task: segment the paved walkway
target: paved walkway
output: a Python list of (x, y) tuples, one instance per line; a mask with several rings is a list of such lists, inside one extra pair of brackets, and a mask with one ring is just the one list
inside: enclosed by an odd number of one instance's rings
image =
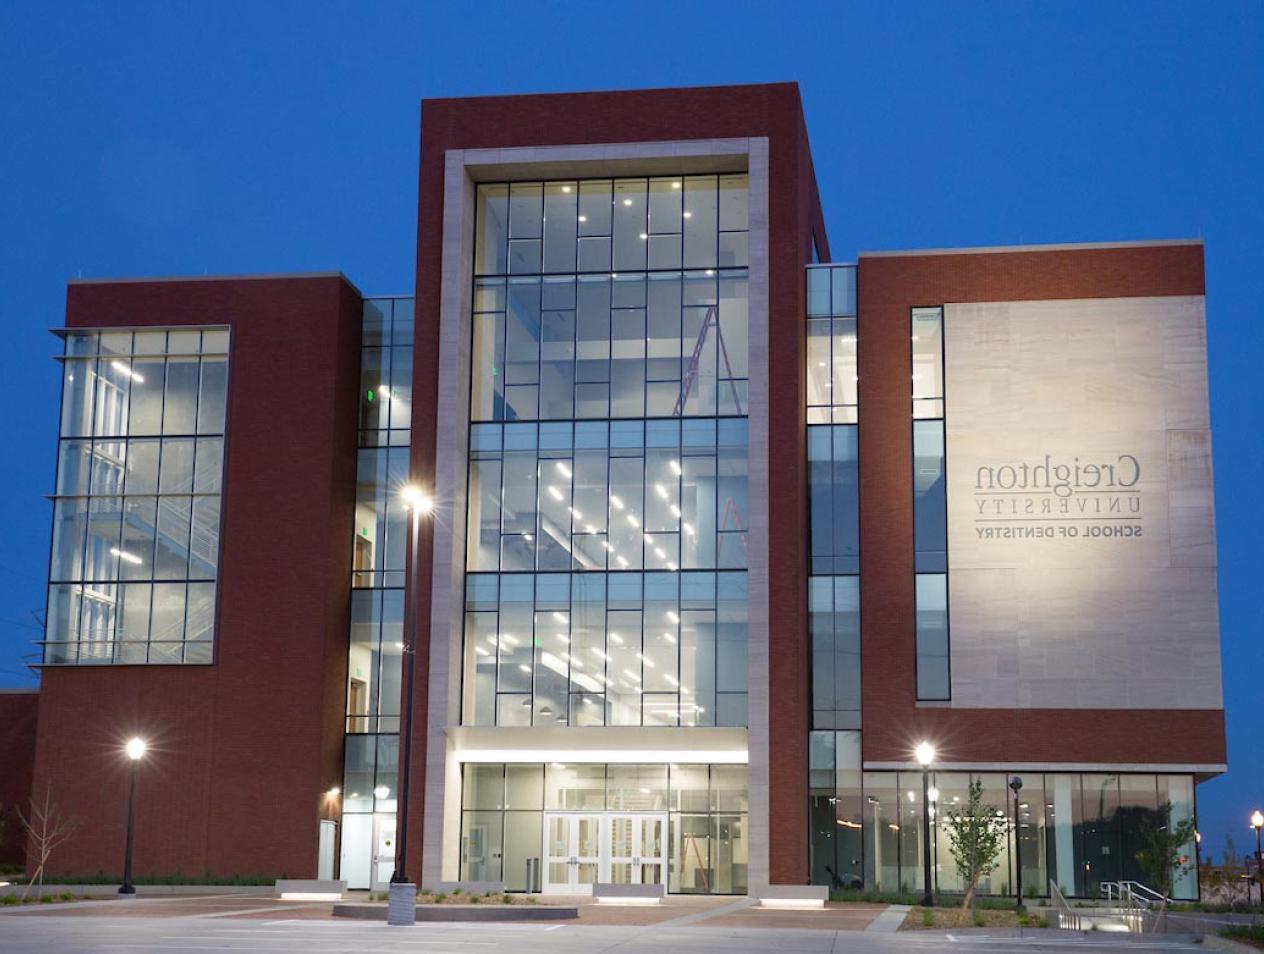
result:
[[(597, 927), (746, 928), (769, 928), (850, 931), (863, 931), (884, 914), (886, 905), (830, 903), (824, 909), (796, 910), (760, 908), (748, 897), (672, 895), (659, 905), (613, 905), (596, 903), (593, 898), (552, 896), (537, 903), (542, 908), (552, 904), (578, 907), (580, 925)], [(0, 918), (17, 914), (26, 917), (182, 919), (186, 918), (264, 921), (315, 921), (332, 919), (331, 903), (280, 901), (267, 892), (257, 895), (129, 898), (0, 908)], [(577, 925), (575, 919), (534, 923)]]
[(907, 905), (893, 904), (871, 921), (865, 930), (878, 933), (896, 933), (904, 922), (911, 907)]

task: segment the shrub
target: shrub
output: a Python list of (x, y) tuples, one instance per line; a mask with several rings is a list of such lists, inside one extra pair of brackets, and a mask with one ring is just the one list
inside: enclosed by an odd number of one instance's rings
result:
[(56, 901), (56, 896), (49, 894), (43, 895), (39, 898), (39, 903), (47, 904), (48, 903), (52, 903)]
[(76, 900), (76, 896), (71, 892), (62, 892), (58, 897), (63, 901), (67, 901), (67, 902)]
[(976, 910), (973, 915), (973, 922), (975, 927), (982, 927), (986, 926), (986, 919), (981, 910)]
[(922, 925), (925, 927), (933, 927), (935, 924), (935, 912), (931, 909), (922, 909)]
[(19, 903), (20, 900), (17, 894), (10, 893), (0, 897), (0, 904), (7, 905), (15, 905)]

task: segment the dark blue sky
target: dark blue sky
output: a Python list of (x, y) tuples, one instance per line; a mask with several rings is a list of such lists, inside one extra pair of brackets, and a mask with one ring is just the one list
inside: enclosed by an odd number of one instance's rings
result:
[(794, 80), (800, 82), (833, 250), (840, 262), (868, 249), (1201, 237), (1205, 240), (1225, 685), (1231, 772), (1199, 789), (1204, 845), (1219, 855), (1228, 832), (1245, 848), (1249, 810), (1264, 802), (1264, 732), (1260, 718), (1258, 579), (1251, 555), (1264, 530), (1257, 494), (1264, 456), (1254, 402), (1264, 345), (1264, 249), (1264, 2), (1018, 2), (636, 3), (605, 16), (600, 3), (23, 3), (7, 0), (0, 8), (0, 308), (8, 343), (0, 352), (10, 406), (0, 418), (0, 516), (8, 529), (0, 550), (0, 686), (28, 686), (44, 598), (59, 382), (50, 328), (61, 325), (68, 277), (342, 270), (366, 293), (408, 293), (413, 289), (419, 101), (422, 97)]

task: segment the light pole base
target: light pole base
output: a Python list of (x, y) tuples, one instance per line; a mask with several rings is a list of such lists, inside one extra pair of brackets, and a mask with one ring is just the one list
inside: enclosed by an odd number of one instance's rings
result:
[(925, 908), (933, 908), (935, 904), (932, 894), (925, 894), (922, 898), (920, 905)]
[(136, 895), (136, 890), (135, 886), (129, 883), (125, 883), (120, 887), (118, 892), (120, 896), (128, 897), (132, 897)]
[(393, 926), (411, 926), (415, 924), (416, 918), (417, 885), (408, 883), (391, 883), (389, 887), (387, 919), (387, 924)]

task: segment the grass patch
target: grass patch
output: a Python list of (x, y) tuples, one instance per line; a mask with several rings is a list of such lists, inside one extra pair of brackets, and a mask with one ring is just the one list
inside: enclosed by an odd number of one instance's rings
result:
[[(921, 907), (922, 893), (872, 891), (866, 890), (832, 890), (830, 894), (830, 900), (840, 902), (887, 904), (897, 904)], [(975, 910), (1014, 911), (1016, 901), (1011, 897), (975, 897)], [(934, 906), (938, 908), (960, 908), (964, 896), (960, 894), (943, 893), (934, 897)]]
[(1259, 948), (1264, 949), (1264, 925), (1252, 924), (1250, 925), (1234, 925), (1223, 928), (1217, 932), (1218, 936), (1237, 941)]
[(957, 929), (967, 926), (994, 928), (1048, 928), (1048, 922), (1045, 918), (1031, 916), (1024, 912), (1016, 912), (1011, 905), (1008, 909), (977, 908), (972, 912), (962, 913), (959, 904), (951, 908), (939, 906), (933, 908), (915, 907), (908, 914), (900, 929), (905, 930), (940, 929)]

